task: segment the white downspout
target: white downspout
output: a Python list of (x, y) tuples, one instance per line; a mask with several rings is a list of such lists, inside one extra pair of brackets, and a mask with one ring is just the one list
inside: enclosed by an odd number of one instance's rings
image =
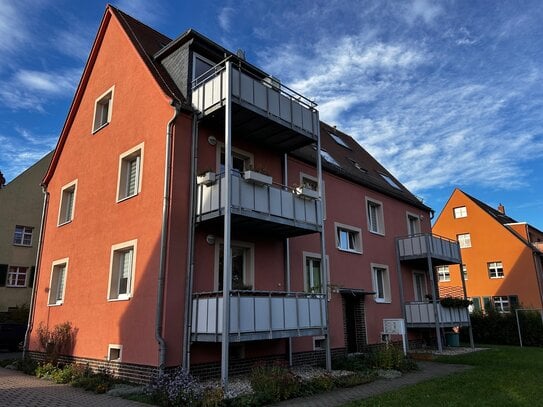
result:
[(164, 174), (164, 188), (161, 235), (160, 244), (160, 248), (159, 271), (157, 289), (157, 299), (155, 329), (155, 337), (159, 345), (159, 371), (162, 373), (165, 367), (167, 350), (165, 341), (162, 335), (163, 325), (164, 297), (165, 275), (166, 270), (167, 250), (168, 230), (171, 182), (172, 160), (172, 147), (173, 129), (175, 121), (179, 114), (180, 110), (176, 103), (172, 100), (171, 104), (174, 108), (174, 113), (167, 124), (166, 131), (165, 173)]

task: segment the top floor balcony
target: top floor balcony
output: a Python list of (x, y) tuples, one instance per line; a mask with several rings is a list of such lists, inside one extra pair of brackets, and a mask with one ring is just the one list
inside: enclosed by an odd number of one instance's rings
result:
[[(232, 63), (230, 95), (232, 102), (232, 128), (233, 132), (254, 142), (265, 145), (282, 152), (291, 151), (317, 141), (318, 134), (319, 118), (315, 103), (283, 85), (277, 80), (270, 77), (258, 78), (240, 65)], [(219, 123), (224, 123), (224, 108), (227, 94), (225, 60), (193, 81), (192, 86), (192, 105), (199, 113), (201, 119), (215, 121)]]
[(404, 262), (419, 263), (424, 266), (429, 257), (432, 261), (432, 265), (435, 266), (449, 264), (459, 264), (461, 261), (460, 248), (458, 242), (450, 239), (429, 233), (419, 234), (406, 237), (397, 238), (397, 247), (399, 259)]

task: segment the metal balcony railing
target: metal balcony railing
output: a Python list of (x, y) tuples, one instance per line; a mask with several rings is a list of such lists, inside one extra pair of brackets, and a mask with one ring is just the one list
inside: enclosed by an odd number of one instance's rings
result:
[[(405, 304), (407, 327), (431, 327), (435, 326), (436, 320), (435, 322), (434, 303), (432, 302), (413, 302)], [(436, 304), (438, 312), (439, 325), (444, 327), (457, 326), (465, 326), (469, 325), (469, 312), (467, 307), (444, 307), (438, 301)]]
[(441, 236), (427, 233), (428, 234), (418, 234), (406, 237), (397, 238), (398, 252), (400, 260), (405, 260), (429, 257), (443, 260), (452, 263), (460, 263), (461, 256), (458, 242)]
[[(326, 333), (325, 300), (325, 295), (300, 292), (254, 291), (231, 291), (230, 300), (230, 341), (243, 341), (319, 335)], [(219, 342), (223, 333), (223, 301), (222, 292), (210, 292), (193, 294), (191, 340), (209, 342)]]
[[(275, 184), (271, 185), (263, 185), (246, 180), (237, 171), (233, 171), (231, 187), (232, 207), (232, 214), (250, 217), (270, 222), (276, 222), (282, 224), (305, 229), (309, 231), (320, 231), (321, 227), (319, 223), (321, 205), (319, 200), (310, 198), (300, 195), (293, 189)], [(198, 222), (200, 222), (222, 216), (225, 205), (225, 182), (224, 173), (217, 175), (215, 182), (206, 184), (199, 184), (197, 188), (197, 204), (196, 213)]]

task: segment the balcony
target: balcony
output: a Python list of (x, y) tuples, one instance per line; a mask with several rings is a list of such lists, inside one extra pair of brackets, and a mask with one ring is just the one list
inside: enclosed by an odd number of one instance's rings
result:
[[(257, 77), (241, 67), (232, 65), (231, 85), (232, 115), (232, 129), (234, 133), (257, 143), (266, 145), (277, 151), (291, 151), (317, 141), (319, 121), (315, 103), (281, 84), (276, 80), (269, 77), (263, 79)], [(201, 119), (209, 120), (224, 123), (224, 113), (221, 113), (225, 105), (226, 95), (225, 65), (224, 61), (192, 82), (192, 105), (199, 113)]]
[[(265, 232), (269, 235), (284, 237), (289, 237), (313, 233), (321, 231), (320, 218), (320, 201), (308, 198), (287, 187), (274, 185), (262, 185), (243, 178), (235, 171), (232, 175), (231, 191), (232, 201), (232, 226), (239, 233), (260, 233)], [(225, 179), (224, 173), (217, 176), (214, 183), (202, 183), (197, 186), (197, 197), (196, 222), (220, 229), (222, 227), (225, 204)]]
[[(326, 333), (325, 294), (316, 294), (297, 292), (232, 291), (230, 299), (230, 326), (229, 333), (231, 342), (236, 342), (305, 336), (311, 336), (322, 335)], [(222, 292), (202, 293), (193, 295), (192, 322), (191, 332), (193, 341), (208, 342), (220, 342), (223, 334), (223, 303)]]
[[(434, 310), (434, 303), (426, 302), (412, 302), (405, 305), (406, 315), (406, 323), (408, 328), (433, 328), (436, 324)], [(470, 324), (468, 308), (460, 308), (444, 307), (437, 301), (437, 306), (439, 322), (439, 327), (467, 326)]]
[(427, 265), (426, 260), (430, 257), (433, 266), (448, 264), (459, 264), (461, 261), (460, 248), (458, 242), (441, 236), (430, 234), (418, 234), (407, 237), (397, 238), (398, 253), (400, 261), (409, 262), (422, 266)]

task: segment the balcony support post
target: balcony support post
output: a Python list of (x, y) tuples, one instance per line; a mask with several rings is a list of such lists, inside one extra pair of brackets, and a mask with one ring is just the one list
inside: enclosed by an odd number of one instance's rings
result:
[(326, 343), (326, 367), (327, 371), (331, 371), (331, 347), (329, 329), (329, 296), (330, 290), (328, 278), (328, 265), (326, 259), (325, 224), (324, 226), (324, 208), (323, 181), (322, 163), (321, 154), (320, 122), (318, 112), (314, 117), (313, 127), (317, 135), (317, 148), (316, 155), (318, 183), (318, 192), (320, 208), (319, 215), (319, 222), (321, 226), (320, 238), (321, 248), (321, 259), (322, 285), (324, 290), (325, 308)]
[[(432, 260), (428, 250), (427, 259), (427, 265), (429, 272), (432, 293), (433, 303), (433, 307), (435, 324), (436, 336), (438, 348), (439, 353), (442, 353), (443, 350), (441, 334), (441, 322), (439, 316), (437, 298), (437, 293), (434, 272)], [(425, 236), (426, 239), (429, 240), (429, 236)], [(427, 246), (429, 243), (427, 240)]]
[[(286, 238), (284, 242), (284, 259), (285, 281), (285, 290), (290, 293), (291, 290), (291, 280), (290, 257), (290, 244), (289, 238)], [(283, 156), (283, 170), (282, 185), (288, 185), (288, 155), (286, 152)], [(293, 366), (292, 339), (293, 338), (289, 337), (287, 346), (288, 360), (289, 366)], [(284, 298), (283, 300), (283, 309), (284, 307)], [(282, 204), (282, 197), (281, 200), (281, 206)], [(285, 321), (285, 318), (282, 320)]]
[(226, 395), (228, 388), (229, 352), (230, 310), (231, 270), (231, 203), (232, 199), (231, 194), (232, 190), (231, 186), (232, 178), (232, 159), (231, 108), (232, 104), (231, 83), (231, 61), (227, 61), (226, 65), (224, 78), (225, 82), (225, 143), (225, 193), (224, 224), (224, 232), (223, 241), (224, 245), (223, 262), (223, 310), (221, 361), (221, 382)]
[(399, 250), (400, 243), (400, 239), (396, 238), (396, 258), (399, 289), (400, 297), (400, 301), (402, 313), (402, 317), (405, 324), (406, 318), (406, 307), (404, 291), (403, 284), (403, 277), (401, 269), (400, 254), (400, 248)]

